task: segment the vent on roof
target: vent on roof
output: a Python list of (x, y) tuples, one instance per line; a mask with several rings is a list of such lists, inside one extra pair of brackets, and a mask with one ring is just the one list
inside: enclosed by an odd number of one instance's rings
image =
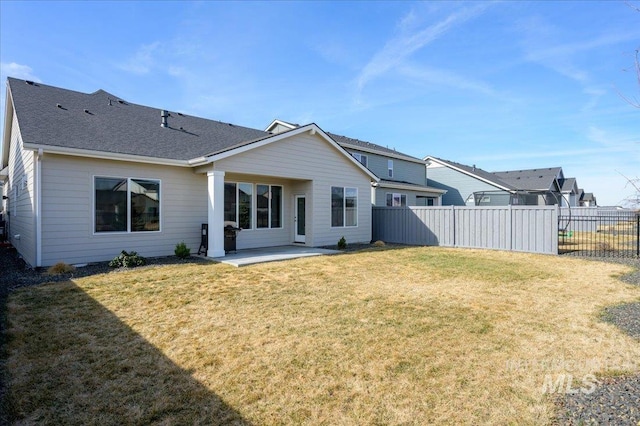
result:
[(167, 110), (161, 110), (161, 126), (166, 128), (167, 126), (168, 128), (168, 120), (169, 114)]
[(185, 115), (179, 112), (177, 113), (179, 116), (183, 116)]
[(121, 100), (123, 99), (119, 99), (116, 101), (120, 104), (125, 104), (125, 101)]
[(32, 85), (33, 87), (34, 83), (34, 82), (29, 80), (25, 80), (25, 83), (29, 85)]
[(108, 100), (108, 105), (111, 106), (112, 106), (112, 102), (110, 98)]
[(57, 102), (56, 107), (63, 110), (66, 110), (66, 108), (64, 108), (59, 102), (58, 104)]
[(88, 109), (84, 109), (84, 112), (88, 114), (93, 115)]

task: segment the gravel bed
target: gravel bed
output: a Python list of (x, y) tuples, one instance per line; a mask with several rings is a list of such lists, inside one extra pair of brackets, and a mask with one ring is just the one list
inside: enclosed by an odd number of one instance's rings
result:
[[(582, 392), (564, 395), (556, 400), (558, 411), (557, 424), (566, 425), (619, 425), (640, 426), (640, 374), (635, 375), (603, 378), (592, 393), (587, 394)], [(633, 337), (640, 340), (640, 302), (619, 305), (607, 308), (603, 313), (602, 319), (615, 325)], [(629, 284), (640, 286), (640, 260), (631, 258), (601, 258), (597, 257), (589, 258), (581, 257), (583, 259), (623, 264), (636, 268), (632, 272), (620, 277), (620, 280)]]

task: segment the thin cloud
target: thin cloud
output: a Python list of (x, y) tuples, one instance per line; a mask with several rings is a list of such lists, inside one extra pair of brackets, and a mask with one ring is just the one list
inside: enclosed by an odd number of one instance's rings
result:
[[(488, 6), (488, 4), (481, 4), (471, 8), (466, 8), (462, 10), (451, 14), (441, 21), (419, 31), (409, 34), (404, 34), (389, 40), (381, 50), (375, 54), (371, 60), (363, 67), (356, 80), (358, 93), (360, 93), (369, 82), (395, 68), (414, 53), (443, 35), (452, 29), (482, 14)], [(413, 11), (406, 15), (401, 21), (403, 27), (407, 27), (407, 22), (413, 21)]]
[(451, 71), (445, 70), (440, 70), (429, 67), (402, 66), (398, 69), (401, 74), (414, 80), (429, 84), (437, 87), (446, 86), (462, 90), (467, 90), (491, 96), (498, 96), (498, 93), (489, 85), (481, 81), (467, 78), (459, 75)]
[[(592, 39), (580, 42), (564, 43), (556, 43), (548, 37), (536, 37), (537, 31), (529, 29), (532, 34), (530, 34), (524, 46), (527, 52), (524, 56), (525, 61), (536, 63), (541, 65), (582, 84), (586, 84), (592, 80), (591, 74), (581, 66), (576, 64), (575, 56), (581, 53), (588, 52), (593, 50), (618, 44), (637, 40), (640, 35), (640, 33), (636, 32), (630, 33), (604, 34)], [(552, 33), (555, 32), (551, 30), (546, 33)]]
[(119, 68), (123, 70), (134, 74), (141, 75), (149, 73), (155, 64), (154, 54), (158, 49), (161, 43), (157, 42), (145, 45), (142, 45), (132, 57), (124, 63), (119, 65)]
[(25, 80), (29, 80), (37, 82), (42, 82), (38, 77), (34, 75), (32, 68), (27, 65), (18, 64), (14, 62), (10, 63), (0, 63), (0, 75), (3, 75), (2, 79), (6, 78), (6, 76), (9, 76)]

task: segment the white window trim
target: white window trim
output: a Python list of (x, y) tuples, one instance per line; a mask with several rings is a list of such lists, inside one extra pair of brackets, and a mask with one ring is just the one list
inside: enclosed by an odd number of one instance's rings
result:
[[(350, 228), (358, 228), (359, 224), (359, 206), (360, 202), (359, 197), (359, 189), (356, 187), (349, 187), (337, 185), (331, 185), (329, 189), (329, 224), (331, 229)], [(331, 206), (332, 198), (332, 188), (343, 188), (343, 226), (332, 226), (332, 210)], [(356, 225), (346, 225), (346, 195), (347, 189), (352, 189), (356, 191), (356, 213), (355, 211)]]
[[(235, 184), (235, 195), (236, 199), (235, 206), (235, 221), (236, 227), (240, 227), (239, 218), (239, 186), (243, 184), (252, 186), (251, 203), (251, 219), (250, 217), (252, 228), (242, 228), (243, 231), (252, 231), (258, 229), (256, 220), (257, 218), (256, 185), (250, 182), (232, 181), (224, 181), (224, 184)], [(262, 229), (268, 229), (266, 228), (259, 228)]]
[[(137, 177), (128, 177), (108, 175), (93, 175), (92, 180), (93, 191), (92, 200), (92, 232), (94, 236), (113, 235), (122, 235), (127, 234), (136, 235), (160, 233), (162, 232), (162, 217), (163, 213), (162, 202), (163, 195), (162, 180), (157, 178)], [(95, 209), (96, 205), (96, 178), (119, 179), (127, 179), (127, 205), (128, 209), (127, 218), (127, 231), (116, 231), (110, 232), (106, 231), (100, 232), (96, 232), (96, 213)], [(159, 204), (159, 229), (156, 231), (131, 231), (131, 219), (130, 215), (131, 197), (130, 184), (131, 180), (140, 180), (157, 181), (160, 189)]]
[(368, 156), (364, 154), (358, 153), (352, 153), (352, 154), (363, 166), (368, 167)]
[(388, 159), (387, 164), (388, 162), (388, 177), (393, 177), (394, 175), (394, 166), (393, 161), (392, 159)]
[[(254, 221), (256, 230), (283, 229), (284, 225), (284, 210), (283, 212), (284, 204), (284, 185), (276, 184), (256, 183), (254, 192), (255, 194), (255, 216)], [(258, 207), (257, 206), (257, 196), (258, 198), (257, 187), (258, 185), (267, 186), (269, 194), (268, 203), (268, 227), (258, 227), (257, 216)], [(280, 212), (281, 214), (280, 223), (280, 227), (271, 227), (272, 222), (271, 193), (273, 185), (281, 188)]]
[[(405, 207), (407, 206), (407, 195), (403, 193), (393, 193), (387, 192), (385, 195), (385, 205), (388, 207)], [(392, 202), (391, 206), (386, 205), (387, 197), (389, 195), (391, 195)], [(400, 199), (400, 205), (393, 205), (394, 201), (396, 197)], [(404, 205), (402, 205), (402, 199), (403, 197), (405, 201)]]

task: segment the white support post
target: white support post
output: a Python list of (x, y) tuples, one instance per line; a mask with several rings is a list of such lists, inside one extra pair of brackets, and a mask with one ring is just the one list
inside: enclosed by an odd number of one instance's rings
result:
[(208, 246), (207, 257), (225, 257), (224, 242), (224, 181), (225, 171), (212, 171), (207, 173), (208, 183)]

